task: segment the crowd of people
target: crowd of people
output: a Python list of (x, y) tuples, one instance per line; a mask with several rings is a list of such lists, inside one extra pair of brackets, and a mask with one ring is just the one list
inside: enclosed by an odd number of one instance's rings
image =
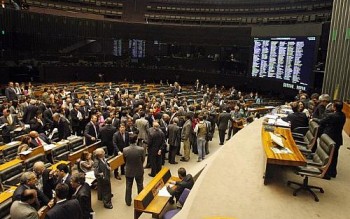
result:
[[(12, 133), (16, 127), (29, 127), (29, 134), (23, 136), (18, 153), (47, 144), (52, 143), (52, 132), (57, 129), (58, 135), (58, 140), (66, 139), (72, 135), (82, 136), (86, 145), (90, 145), (98, 141), (108, 149), (98, 148), (93, 155), (87, 152), (83, 152), (78, 164), (78, 173), (71, 174), (70, 168), (66, 165), (60, 164), (55, 171), (49, 171), (41, 161), (34, 165), (34, 172), (24, 172), (21, 178), (21, 185), (15, 190), (13, 209), (10, 215), (22, 215), (35, 212), (38, 217), (41, 213), (40, 208), (45, 205), (53, 208), (46, 213), (46, 218), (61, 218), (65, 216), (69, 218), (90, 218), (92, 210), (91, 203), (91, 187), (86, 185), (84, 173), (93, 171), (97, 181), (91, 186), (97, 187), (98, 199), (102, 201), (106, 209), (113, 209), (111, 199), (113, 195), (111, 189), (110, 175), (111, 169), (107, 161), (106, 156), (124, 155), (125, 164), (114, 171), (114, 176), (117, 180), (121, 180), (121, 175), (125, 175), (126, 181), (125, 203), (130, 207), (132, 200), (132, 186), (135, 179), (137, 186), (137, 191), (141, 192), (143, 188), (144, 168), (150, 168), (149, 176), (153, 177), (160, 171), (166, 160), (171, 164), (178, 164), (178, 161), (187, 162), (191, 159), (191, 149), (194, 154), (198, 154), (198, 162), (202, 161), (209, 152), (209, 143), (212, 139), (216, 126), (230, 128), (230, 138), (232, 134), (234, 120), (240, 119), (246, 116), (245, 99), (251, 99), (255, 102), (259, 98), (257, 94), (251, 93), (245, 96), (239, 91), (232, 88), (228, 91), (224, 89), (201, 84), (198, 79), (194, 86), (183, 88), (176, 82), (172, 85), (159, 83), (166, 91), (150, 94), (140, 90), (132, 91), (110, 83), (100, 89), (88, 88), (81, 95), (76, 88), (72, 89), (67, 87), (43, 86), (42, 92), (40, 96), (33, 94), (40, 89), (35, 88), (30, 84), (21, 86), (17, 83), (10, 82), (5, 90), (6, 98), (1, 105), (0, 125), (2, 129), (2, 137), (4, 144), (13, 141)], [(180, 168), (179, 172), (180, 182), (176, 182), (178, 190), (167, 189), (177, 200), (184, 188), (191, 189), (194, 183), (191, 174), (186, 174), (186, 169)], [(185, 95), (180, 95), (185, 90), (196, 95), (201, 101), (193, 100)], [(67, 206), (79, 206), (81, 211), (71, 212), (66, 210)], [(14, 210), (17, 205), (24, 205), (28, 207), (20, 213)], [(225, 130), (219, 128), (220, 135), (225, 134)], [(50, 200), (55, 197), (55, 205)], [(228, 111), (229, 120), (225, 119)], [(220, 138), (220, 145), (225, 141)], [(177, 155), (182, 157), (177, 161)], [(172, 95), (165, 95), (167, 91)], [(54, 162), (48, 157), (49, 162)]]

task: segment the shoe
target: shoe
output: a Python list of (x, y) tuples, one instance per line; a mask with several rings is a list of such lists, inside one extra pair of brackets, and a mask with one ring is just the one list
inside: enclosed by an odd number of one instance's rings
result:
[(186, 160), (183, 156), (180, 160), (180, 161), (187, 162), (189, 161), (187, 160)]
[(197, 162), (201, 162), (203, 160), (199, 159), (198, 158)]
[(177, 153), (179, 154), (175, 154), (178, 156), (184, 156), (180, 153)]
[(171, 164), (178, 164), (178, 162), (168, 162)]
[(151, 174), (151, 173), (147, 174), (151, 177), (155, 177), (156, 176)]
[(231, 139), (229, 139), (229, 138), (225, 140), (227, 141)]
[(131, 206), (131, 203), (126, 203), (127, 206)]
[(219, 145), (223, 145), (223, 143), (219, 143)]
[(113, 207), (113, 205), (111, 204), (104, 204), (104, 207), (108, 209), (112, 209)]
[(121, 177), (118, 175), (114, 177), (118, 180), (121, 180)]

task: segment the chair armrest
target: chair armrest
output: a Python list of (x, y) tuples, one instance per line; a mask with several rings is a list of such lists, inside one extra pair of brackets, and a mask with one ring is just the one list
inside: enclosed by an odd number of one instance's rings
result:
[(294, 134), (298, 134), (304, 136), (309, 129), (309, 127), (298, 127), (292, 130), (293, 135)]
[(295, 138), (299, 138), (301, 139), (305, 136), (299, 133), (293, 133), (292, 131), (292, 137)]
[(295, 142), (297, 146), (301, 146), (305, 147), (309, 144), (305, 143), (307, 142), (295, 140)]
[(299, 167), (299, 169), (298, 174), (303, 175), (307, 175), (311, 176), (314, 175), (318, 175), (322, 173), (322, 172), (319, 168), (312, 166), (307, 166), (305, 167)]

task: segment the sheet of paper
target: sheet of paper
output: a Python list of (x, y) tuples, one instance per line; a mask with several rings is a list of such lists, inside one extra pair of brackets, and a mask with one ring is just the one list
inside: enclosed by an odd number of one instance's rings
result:
[(273, 152), (277, 154), (291, 154), (294, 153), (287, 148), (278, 148), (274, 146), (270, 147)]
[(167, 190), (166, 186), (165, 186), (160, 190), (159, 191), (158, 196), (167, 197), (171, 197), (171, 195)]
[(42, 146), (44, 147), (44, 151), (48, 151), (51, 150), (57, 146), (53, 144), (49, 144)]
[(92, 182), (95, 181), (96, 177), (95, 179), (94, 171), (90, 171), (85, 173), (86, 174), (85, 177), (86, 183), (88, 183), (91, 187)]
[(21, 155), (27, 155), (31, 153), (33, 151), (31, 150), (27, 150), (25, 151), (20, 152), (22, 153), (18, 153)]
[(271, 132), (269, 132), (270, 136), (272, 141), (276, 143), (278, 145), (282, 147), (284, 147), (284, 145), (282, 139), (282, 138)]
[(290, 127), (290, 124), (287, 122), (286, 122), (279, 118), (279, 119), (276, 120), (276, 126), (289, 127)]

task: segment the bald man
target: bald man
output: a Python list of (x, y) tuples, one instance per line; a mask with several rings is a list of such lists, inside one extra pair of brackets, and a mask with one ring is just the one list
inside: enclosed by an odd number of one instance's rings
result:
[(153, 127), (149, 129), (148, 134), (149, 132), (148, 141), (148, 152), (149, 160), (151, 168), (151, 173), (147, 175), (153, 177), (161, 170), (162, 162), (162, 158), (161, 153), (162, 155), (162, 150), (164, 150), (165, 144), (165, 138), (164, 134), (160, 128), (160, 127), (159, 123), (155, 121), (154, 123), (153, 121)]
[(21, 195), (21, 199), (13, 202), (10, 209), (10, 215), (12, 219), (39, 219), (39, 213), (41, 217), (42, 212), (37, 212), (35, 208), (30, 205), (32, 205), (36, 202), (37, 196), (37, 191), (34, 189), (27, 189), (23, 191)]
[(33, 166), (33, 170), (35, 173), (37, 177), (38, 182), (37, 184), (37, 188), (41, 191), (50, 199), (52, 199), (52, 190), (54, 189), (54, 185), (55, 183), (53, 177), (50, 177), (50, 170), (47, 169), (42, 161), (37, 161)]
[(32, 148), (35, 148), (39, 146), (43, 146), (50, 143), (50, 141), (44, 133), (39, 134), (37, 131), (31, 131), (29, 134), (29, 135), (31, 138), (29, 146)]
[(95, 150), (95, 156), (96, 158), (94, 162), (94, 173), (97, 180), (98, 192), (98, 200), (102, 200), (104, 204), (104, 207), (108, 209), (112, 209), (113, 207), (111, 200), (112, 195), (111, 190), (110, 173), (111, 169), (106, 159), (105, 158), (105, 151), (101, 148), (99, 148)]

